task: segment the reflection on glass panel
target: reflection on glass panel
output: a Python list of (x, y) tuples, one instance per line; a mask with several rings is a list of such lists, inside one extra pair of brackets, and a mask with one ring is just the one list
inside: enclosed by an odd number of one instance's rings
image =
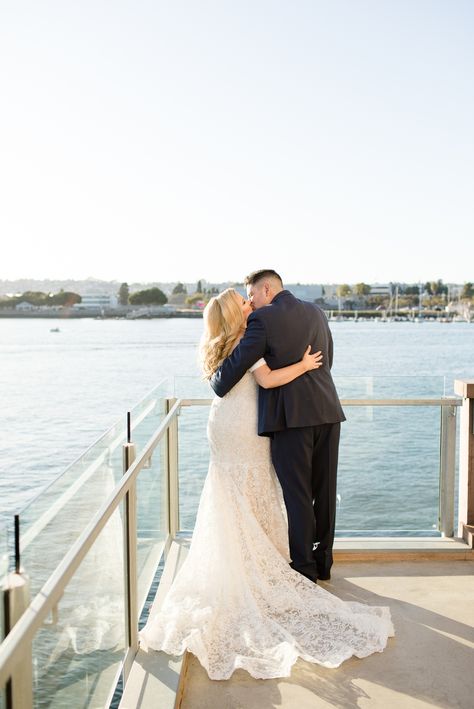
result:
[(47, 707), (74, 709), (79, 708), (108, 706), (107, 701), (121, 665), (126, 647), (124, 603), (123, 522), (123, 507), (115, 511), (84, 560), (66, 589), (57, 609), (36, 635), (33, 645), (33, 668), (34, 708)]
[(440, 407), (348, 407), (344, 408), (348, 420), (342, 424), (338, 477), (337, 529), (341, 534), (364, 533), (375, 534), (395, 530), (398, 534), (416, 532), (433, 533), (438, 527)]
[[(122, 445), (126, 439), (126, 418), (124, 413), (124, 419), (116, 424), (97, 441), (21, 512), (21, 535), (22, 563), (31, 578), (31, 593), (35, 595), (93, 516), (111, 493), (123, 474)], [(167, 390), (167, 383), (163, 382), (131, 410), (132, 438), (137, 444), (137, 455), (161, 422), (165, 407), (163, 395)]]
[(159, 561), (168, 532), (167, 495), (167, 479), (165, 463), (166, 449), (166, 437), (164, 437), (155, 449), (151, 460), (150, 467), (142, 470), (139, 475), (136, 486), (137, 492), (137, 555), (138, 577), (138, 598), (139, 610), (143, 605)]
[(206, 432), (209, 413), (209, 406), (194, 406), (192, 407), (183, 407), (178, 419), (179, 431), (179, 488), (180, 526), (182, 530), (192, 530), (194, 527), (200, 495), (209, 464), (209, 449)]

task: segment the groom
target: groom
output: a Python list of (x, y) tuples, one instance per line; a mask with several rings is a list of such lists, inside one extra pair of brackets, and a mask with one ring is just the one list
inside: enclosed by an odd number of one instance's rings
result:
[(270, 369), (277, 369), (299, 361), (308, 345), (312, 346), (312, 352), (322, 351), (324, 363), (320, 369), (308, 372), (282, 387), (266, 389), (259, 387), (258, 424), (258, 435), (270, 436), (272, 460), (282, 488), (288, 516), (291, 565), (295, 570), (314, 581), (329, 579), (333, 560), (332, 551), (335, 530), (336, 480), (340, 425), (345, 419), (330, 372), (333, 356), (332, 336), (324, 312), (314, 304), (296, 299), (289, 291), (283, 289), (281, 278), (274, 270), (266, 269), (251, 273), (245, 280), (248, 296), (254, 309), (248, 318), (246, 332), (239, 344), (211, 378), (211, 385), (216, 394), (221, 397), (228, 393), (258, 359), (264, 357)]

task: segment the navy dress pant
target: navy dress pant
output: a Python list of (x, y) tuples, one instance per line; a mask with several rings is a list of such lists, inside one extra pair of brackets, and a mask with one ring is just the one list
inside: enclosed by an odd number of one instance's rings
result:
[(337, 464), (340, 433), (340, 422), (299, 428), (291, 428), (274, 432), (271, 442), (272, 460), (282, 488), (288, 516), (289, 530), (289, 543), (292, 568), (315, 581), (319, 577), (328, 577), (333, 560), (332, 553), (335, 529)]

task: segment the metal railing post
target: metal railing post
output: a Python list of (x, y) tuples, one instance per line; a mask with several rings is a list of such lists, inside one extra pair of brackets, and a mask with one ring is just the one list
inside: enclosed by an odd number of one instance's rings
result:
[[(134, 481), (124, 498), (124, 516), (123, 521), (124, 531), (124, 565), (125, 587), (125, 616), (127, 643), (131, 651), (127, 653), (123, 667), (124, 681), (125, 683), (130, 671), (134, 656), (138, 650), (138, 599), (137, 576), (137, 541), (136, 482)], [(129, 441), (123, 447), (123, 473), (126, 473), (135, 459), (136, 455), (135, 445)]]
[[(172, 539), (176, 536), (180, 528), (179, 511), (179, 486), (178, 463), (178, 420), (177, 416), (170, 422), (167, 433), (167, 454), (168, 492), (168, 510), (169, 532)], [(169, 412), (176, 401), (175, 397), (167, 400), (167, 412)]]
[[(9, 633), (19, 620), (30, 603), (30, 584), (28, 576), (21, 570), (20, 549), (20, 522), (19, 515), (15, 515), (14, 537), (15, 545), (15, 571), (7, 575), (3, 598), (4, 602), (5, 636)], [(33, 709), (33, 687), (32, 644), (30, 642), (25, 644), (20, 660), (11, 675), (5, 687), (6, 709)]]
[[(6, 686), (6, 709), (33, 709), (33, 683), (32, 650), (31, 643), (26, 643), (23, 649), (20, 660), (12, 674)], [(29, 579), (24, 573), (10, 573), (7, 578), (4, 599), (6, 633), (10, 632), (29, 604), (30, 600), (30, 592)]]
[(466, 541), (470, 546), (474, 548), (474, 379), (455, 380), (454, 387), (455, 393), (462, 396), (462, 405), (460, 415), (460, 439), (459, 462), (459, 494), (458, 535)]
[(440, 447), (439, 499), (439, 529), (443, 537), (454, 537), (455, 481), (456, 437), (456, 407), (452, 406), (441, 406)]

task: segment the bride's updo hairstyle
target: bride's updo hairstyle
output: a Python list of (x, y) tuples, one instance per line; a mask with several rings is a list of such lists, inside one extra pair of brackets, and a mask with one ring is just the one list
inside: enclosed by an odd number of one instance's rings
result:
[(232, 350), (236, 342), (242, 335), (245, 328), (245, 320), (239, 300), (239, 294), (232, 288), (228, 288), (218, 295), (211, 298), (204, 310), (204, 331), (200, 345), (201, 364), (205, 378), (209, 379)]

